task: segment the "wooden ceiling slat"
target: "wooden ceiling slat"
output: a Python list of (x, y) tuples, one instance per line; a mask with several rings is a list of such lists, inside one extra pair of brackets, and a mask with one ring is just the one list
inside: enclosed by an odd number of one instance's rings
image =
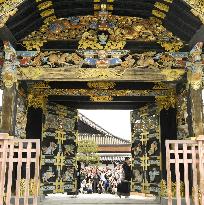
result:
[(94, 14), (94, 10), (92, 8), (88, 9), (80, 8), (75, 9), (69, 8), (71, 9), (65, 8), (64, 9), (58, 10), (55, 11), (55, 15), (59, 18), (67, 18), (71, 16), (81, 16), (88, 15), (92, 15)]
[(9, 27), (14, 26), (20, 22), (26, 17), (31, 14), (32, 14), (39, 11), (36, 10), (37, 6), (36, 8), (36, 2), (33, 0), (29, 1), (25, 1), (22, 5), (22, 6), (19, 7), (17, 12), (14, 16), (10, 17), (8, 21), (7, 20), (7, 24)]
[(25, 27), (25, 24), (23, 28), (23, 24), (21, 28), (18, 32), (15, 32), (15, 38), (18, 40), (20, 40), (28, 35), (32, 32), (40, 28), (40, 27), (43, 23), (43, 19), (39, 17), (40, 18), (34, 19), (36, 20), (31, 23), (26, 25)]
[(40, 14), (36, 11), (33, 12), (28, 15), (25, 15), (24, 18), (23, 17), (21, 21), (20, 19), (17, 23), (13, 24), (9, 25), (11, 24), (8, 24), (9, 29), (15, 33), (16, 30), (20, 30), (32, 22), (33, 23), (36, 19), (41, 18)]

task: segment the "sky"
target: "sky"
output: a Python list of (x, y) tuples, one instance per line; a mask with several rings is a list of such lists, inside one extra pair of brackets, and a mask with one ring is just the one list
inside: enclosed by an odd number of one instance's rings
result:
[(79, 112), (83, 114), (91, 120), (100, 126), (114, 135), (124, 139), (126, 139), (130, 140), (131, 138), (130, 116), (130, 110), (79, 110)]

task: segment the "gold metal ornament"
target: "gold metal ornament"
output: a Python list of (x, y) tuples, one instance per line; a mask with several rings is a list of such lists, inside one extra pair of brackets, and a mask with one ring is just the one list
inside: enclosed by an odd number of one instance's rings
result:
[(116, 83), (114, 82), (88, 82), (87, 84), (89, 88), (98, 89), (111, 89), (115, 87)]
[[(34, 179), (30, 179), (28, 183), (29, 183), (29, 195), (32, 196), (38, 196), (39, 189), (40, 183), (40, 182), (38, 179), (37, 181)], [(19, 189), (20, 193), (20, 196), (23, 197), (25, 193), (26, 189), (25, 191), (26, 183), (26, 178), (25, 180), (24, 178), (20, 180), (20, 191)]]
[(65, 155), (64, 157), (63, 153), (59, 153), (58, 151), (57, 156), (55, 156), (55, 161), (54, 165), (56, 165), (57, 169), (58, 170), (62, 170), (63, 165), (64, 167), (65, 161)]
[[(161, 193), (160, 193), (162, 197), (168, 197), (168, 193), (169, 195), (170, 193), (171, 197), (175, 197), (177, 196), (176, 193), (176, 182), (172, 182), (171, 180), (171, 190), (168, 190), (167, 187), (167, 183), (163, 178), (161, 181)], [(184, 197), (185, 195), (185, 185), (183, 181), (180, 181), (180, 191), (181, 197)]]
[(57, 178), (55, 184), (54, 182), (55, 188), (54, 193), (64, 193), (64, 183), (62, 179), (58, 180)]
[(111, 96), (90, 96), (90, 100), (94, 102), (108, 102), (113, 100), (113, 97)]

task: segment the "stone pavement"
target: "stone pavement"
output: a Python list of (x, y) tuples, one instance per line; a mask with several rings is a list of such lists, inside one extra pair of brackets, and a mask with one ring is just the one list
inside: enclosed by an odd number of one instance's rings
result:
[(89, 205), (87, 204), (94, 205), (113, 204), (125, 205), (126, 204), (145, 205), (143, 204), (154, 205), (159, 205), (160, 203), (153, 197), (146, 197), (135, 195), (131, 195), (129, 199), (124, 198), (120, 198), (116, 195), (106, 194), (79, 194), (77, 197), (64, 194), (57, 194), (53, 195), (49, 195), (38, 205)]

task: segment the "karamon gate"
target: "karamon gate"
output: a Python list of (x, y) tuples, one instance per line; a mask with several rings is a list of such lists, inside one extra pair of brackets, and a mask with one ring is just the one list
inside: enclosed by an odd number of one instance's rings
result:
[[(39, 194), (58, 193), (66, 193), (71, 194), (76, 192), (76, 167), (77, 137), (78, 131), (77, 124), (78, 118), (77, 109), (124, 109), (133, 110), (131, 115), (132, 143), (132, 163), (133, 177), (131, 185), (131, 191), (152, 194), (158, 196), (167, 196), (166, 179), (167, 181), (165, 140), (189, 140), (203, 134), (203, 121), (202, 84), (204, 63), (203, 46), (204, 39), (203, 35), (204, 23), (203, 2), (198, 0), (193, 1), (187, 0), (136, 1), (92, 0), (84, 2), (68, 1), (24, 0), (2, 0), (0, 4), (1, 17), (0, 22), (0, 56), (1, 86), (3, 93), (1, 132), (8, 133), (18, 139), (40, 139), (40, 157)], [(172, 167), (172, 183), (179, 181), (184, 182), (183, 169), (181, 165), (175, 169), (182, 174), (178, 177)], [(174, 186), (172, 190), (176, 189), (178, 195), (179, 189)], [(17, 177), (13, 175), (13, 183)], [(189, 191), (188, 195), (192, 195), (193, 191)], [(191, 189), (192, 182), (188, 182)], [(200, 192), (204, 194), (202, 186)], [(12, 192), (15, 196), (15, 187)]]

